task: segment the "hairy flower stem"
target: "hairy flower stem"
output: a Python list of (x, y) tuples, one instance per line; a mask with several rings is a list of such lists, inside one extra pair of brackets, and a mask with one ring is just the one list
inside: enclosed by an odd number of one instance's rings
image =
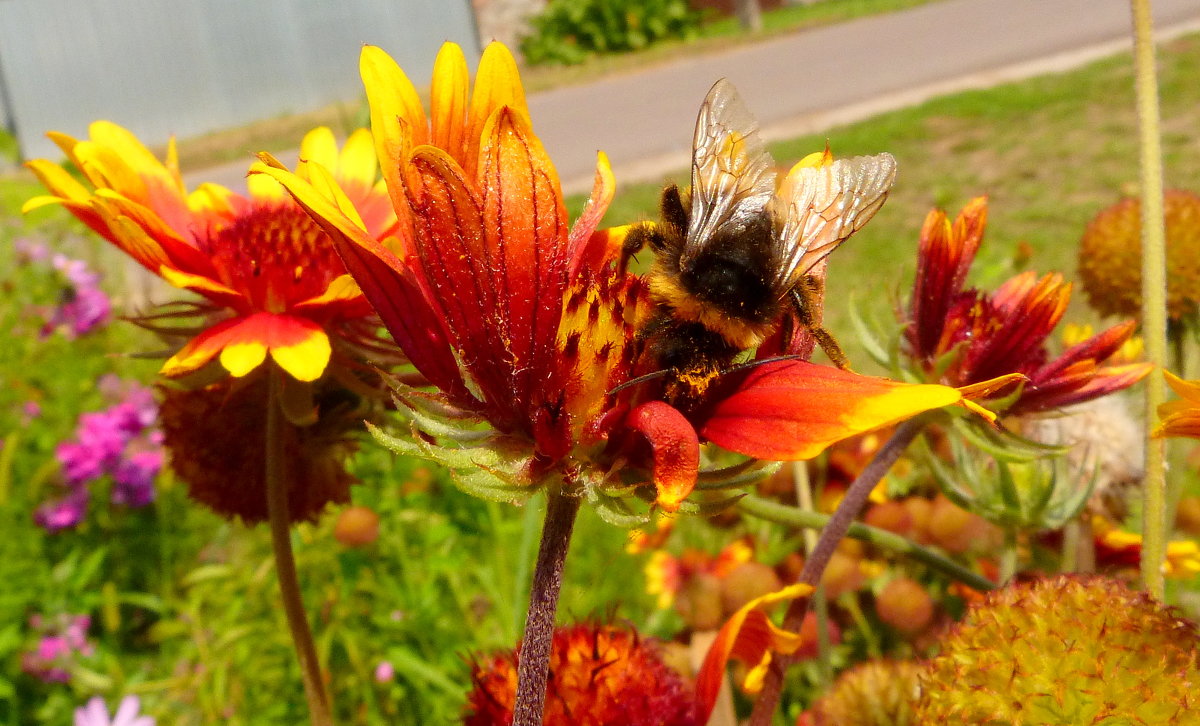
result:
[(512, 726), (538, 726), (542, 724), (556, 609), (562, 583), (562, 575), (573, 527), (582, 500), (557, 487), (549, 490), (545, 521), (531, 588), (530, 603), (519, 653), (517, 689)]
[(268, 388), (265, 446), (267, 498), (272, 545), (283, 606), (301, 671), (308, 706), (313, 726), (332, 726), (333, 722), (329, 699), (324, 687), (313, 639), (303, 605), (291, 542), (291, 532), (287, 493), (287, 463), (284, 450), (284, 422), (279, 393), (282, 383), (280, 370), (274, 364), (270, 364)]
[[(924, 427), (924, 419), (909, 419), (901, 424), (849, 487), (835, 512), (822, 531), (816, 547), (809, 553), (799, 578), (799, 583), (813, 585), (819, 582), (828, 563), (839, 542), (845, 537), (873, 489)], [(749, 721), (749, 726), (770, 726), (781, 695), (784, 674), (795, 658), (779, 656), (773, 659)], [(783, 629), (798, 632), (812, 598), (791, 601), (783, 622)]]
[[(1146, 379), (1146, 420), (1148, 428), (1156, 420), (1158, 406), (1166, 399), (1165, 381), (1162, 371), (1167, 359), (1166, 325), (1166, 261), (1162, 158), (1155, 53), (1150, 0), (1131, 0), (1133, 22), (1135, 86), (1140, 139), (1142, 251), (1142, 290), (1143, 300), (1142, 333), (1146, 358), (1157, 367)], [(1145, 476), (1143, 488), (1143, 543), (1141, 557), (1141, 575), (1147, 591), (1160, 601), (1164, 595), (1164, 580), (1161, 568), (1166, 548), (1166, 505), (1165, 444), (1160, 440), (1148, 439), (1145, 451)]]

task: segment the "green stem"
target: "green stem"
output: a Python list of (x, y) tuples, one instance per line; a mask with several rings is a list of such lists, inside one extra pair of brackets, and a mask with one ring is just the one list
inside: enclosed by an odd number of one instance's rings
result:
[(866, 617), (859, 602), (856, 592), (845, 592), (838, 599), (839, 604), (849, 613), (865, 642), (868, 658), (882, 658), (882, 649), (878, 635)]
[[(990, 590), (996, 587), (995, 583), (936, 552), (892, 532), (856, 522), (849, 527), (847, 535), (881, 549), (916, 560), (949, 577), (978, 590)], [(738, 502), (738, 508), (747, 514), (786, 526), (819, 530), (825, 528), (831, 518), (827, 515), (802, 510), (748, 494)]]
[[(829, 630), (828, 603), (823, 585), (818, 583), (812, 595), (814, 616), (816, 620), (818, 653), (817, 663), (818, 681), (823, 690), (827, 690), (832, 682), (833, 672), (831, 660), (831, 644)], [(815, 511), (812, 487), (808, 473), (807, 462), (797, 461), (792, 463), (793, 481), (799, 506), (802, 510), (811, 512)], [(810, 555), (816, 548), (818, 537), (814, 529), (804, 529), (805, 553)]]
[(519, 653), (517, 689), (512, 726), (540, 726), (542, 722), (556, 610), (562, 583), (562, 574), (574, 524), (582, 498), (571, 493), (564, 493), (559, 486), (548, 490), (546, 516), (531, 588), (530, 603)]
[(301, 669), (304, 689), (313, 726), (332, 726), (333, 722), (330, 703), (324, 685), (312, 635), (304, 609), (291, 541), (290, 519), (287, 495), (287, 464), (284, 448), (284, 420), (278, 393), (282, 383), (279, 369), (271, 363), (268, 384), (265, 446), (267, 501), (272, 545), (283, 606), (295, 650)]
[(1060, 573), (1073, 573), (1079, 571), (1080, 566), (1079, 559), (1083, 524), (1078, 516), (1066, 522), (1063, 528), (1063, 536), (1061, 552)]
[[(1131, 0), (1133, 20), (1135, 81), (1140, 143), (1142, 235), (1142, 285), (1143, 305), (1142, 328), (1146, 358), (1157, 367), (1146, 380), (1146, 424), (1148, 429), (1156, 419), (1158, 406), (1166, 399), (1165, 380), (1161, 372), (1167, 358), (1166, 327), (1166, 253), (1163, 205), (1163, 177), (1155, 53), (1150, 0)], [(1165, 447), (1161, 440), (1147, 439), (1145, 466), (1141, 575), (1147, 591), (1160, 601), (1164, 595), (1164, 582), (1161, 567), (1166, 547), (1166, 506)]]
[(999, 573), (998, 578), (1001, 585), (1008, 584), (1013, 578), (1018, 570), (1019, 558), (1017, 531), (1010, 527), (1004, 529), (1004, 545), (1000, 554)]

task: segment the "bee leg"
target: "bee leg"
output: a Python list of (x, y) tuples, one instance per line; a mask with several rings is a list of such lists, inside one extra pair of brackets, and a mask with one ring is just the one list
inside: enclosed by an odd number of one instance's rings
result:
[(790, 296), (794, 306), (798, 322), (807, 329), (834, 365), (843, 370), (850, 370), (848, 361), (840, 346), (829, 332), (817, 322), (815, 313), (820, 307), (823, 295), (822, 282), (817, 278), (805, 274), (791, 291)]
[(624, 271), (628, 269), (628, 263), (630, 259), (635, 257), (647, 243), (653, 245), (651, 238), (657, 233), (651, 223), (642, 223), (633, 226), (627, 233), (623, 242), (618, 270)]
[(663, 224), (672, 227), (677, 236), (684, 236), (689, 225), (690, 215), (679, 187), (675, 184), (669, 184), (663, 189), (660, 199), (660, 214)]

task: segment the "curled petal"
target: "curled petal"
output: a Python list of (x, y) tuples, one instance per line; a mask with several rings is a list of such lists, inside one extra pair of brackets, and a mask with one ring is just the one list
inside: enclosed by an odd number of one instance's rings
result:
[[(568, 246), (570, 261), (570, 275), (573, 280), (582, 265), (587, 265), (592, 269), (600, 269), (608, 259), (590, 260), (585, 259), (585, 254), (591, 246), (596, 230), (615, 194), (615, 179), (608, 159), (604, 152), (599, 152), (593, 190), (581, 214), (572, 227), (568, 239)], [(620, 248), (618, 243), (611, 258), (615, 259)]]
[(1114, 326), (1097, 335), (1093, 336), (1070, 347), (1054, 360), (1046, 364), (1030, 375), (1031, 379), (1036, 381), (1053, 376), (1074, 363), (1081, 360), (1105, 361), (1119, 351), (1135, 332), (1137, 325), (1136, 321), (1130, 320)]
[(808, 596), (812, 591), (811, 585), (795, 584), (776, 592), (753, 599), (733, 614), (722, 627), (707, 653), (697, 677), (696, 686), (697, 701), (701, 710), (700, 723), (707, 723), (721, 686), (728, 660), (733, 657), (752, 666), (742, 685), (753, 694), (762, 688), (762, 681), (774, 653), (793, 654), (804, 644), (801, 635), (782, 630), (774, 625), (760, 608), (782, 601)]
[(776, 460), (795, 460), (812, 458), (835, 442), (854, 435), (899, 422), (923, 412), (959, 402), (962, 394), (956, 389), (939, 385), (902, 383), (886, 379), (864, 376), (827, 366), (796, 360), (785, 360), (757, 366), (740, 382), (732, 394), (717, 403), (699, 431), (704, 438), (730, 450), (757, 458)]
[(681, 503), (691, 492), (695, 486), (699, 462), (699, 444), (694, 428), (678, 410), (661, 401), (652, 401), (635, 408), (627, 418), (628, 425), (643, 435), (649, 443), (652, 452), (654, 480), (657, 491), (656, 504), (669, 513), (677, 511)]

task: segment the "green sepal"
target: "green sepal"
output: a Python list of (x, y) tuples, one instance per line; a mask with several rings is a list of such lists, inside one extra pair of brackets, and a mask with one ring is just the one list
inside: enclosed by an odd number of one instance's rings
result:
[(645, 525), (651, 520), (648, 512), (640, 513), (634, 510), (625, 498), (611, 497), (598, 487), (584, 486), (584, 492), (589, 503), (606, 523), (618, 527), (629, 529)]
[(710, 517), (724, 512), (735, 505), (748, 494), (739, 493), (732, 496), (716, 500), (698, 501), (689, 498), (680, 504), (679, 512), (684, 514)]
[(732, 466), (699, 472), (695, 489), (702, 491), (714, 491), (734, 488), (759, 481), (776, 473), (782, 467), (782, 462), (765, 461), (754, 459), (747, 460)]

